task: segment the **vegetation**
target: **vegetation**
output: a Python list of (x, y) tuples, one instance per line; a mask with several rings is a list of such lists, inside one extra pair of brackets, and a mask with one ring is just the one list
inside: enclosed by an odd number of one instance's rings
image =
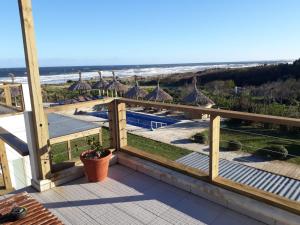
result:
[(227, 145), (227, 149), (230, 151), (237, 151), (242, 150), (242, 146), (241, 142), (234, 140), (230, 140)]
[(267, 148), (269, 149), (261, 149), (257, 150), (257, 154), (262, 156), (265, 157), (275, 159), (286, 159), (288, 155), (288, 150), (282, 145), (274, 145), (269, 147)]
[(207, 144), (208, 142), (208, 137), (207, 133), (196, 133), (192, 138), (193, 141), (197, 143), (203, 144)]

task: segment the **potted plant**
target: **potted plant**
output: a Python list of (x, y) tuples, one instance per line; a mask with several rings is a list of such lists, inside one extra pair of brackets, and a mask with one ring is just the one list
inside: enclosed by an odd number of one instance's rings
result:
[(93, 138), (93, 139), (88, 140), (88, 145), (90, 146), (90, 150), (86, 150), (80, 154), (80, 159), (82, 162), (84, 166), (85, 173), (88, 179), (88, 181), (92, 182), (96, 182), (104, 180), (107, 176), (109, 163), (112, 154), (110, 150), (106, 149), (103, 148), (100, 143)]

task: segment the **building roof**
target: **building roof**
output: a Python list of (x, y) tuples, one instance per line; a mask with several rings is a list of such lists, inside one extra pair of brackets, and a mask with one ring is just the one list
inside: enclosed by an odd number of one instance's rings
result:
[(184, 97), (183, 101), (188, 104), (202, 106), (210, 105), (214, 105), (215, 103), (208, 97), (201, 92), (197, 87), (197, 80), (195, 76), (193, 79), (193, 88), (192, 92), (185, 97)]
[(144, 98), (147, 100), (154, 101), (158, 101), (162, 102), (167, 101), (172, 101), (173, 99), (173, 97), (166, 92), (161, 88), (160, 88), (159, 84), (159, 80), (157, 83), (157, 87), (150, 93)]
[(86, 82), (82, 80), (82, 75), (80, 71), (79, 72), (79, 80), (73, 84), (67, 89), (71, 91), (84, 90), (90, 90), (92, 89), (90, 85), (91, 84), (89, 84)]

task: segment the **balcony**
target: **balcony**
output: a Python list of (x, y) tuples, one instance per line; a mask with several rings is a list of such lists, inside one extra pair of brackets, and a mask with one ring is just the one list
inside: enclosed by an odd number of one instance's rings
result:
[[(101, 224), (102, 217), (94, 211), (103, 208), (104, 212), (107, 207), (112, 209), (109, 213), (120, 213), (121, 217), (142, 223), (149, 223), (143, 220), (144, 216), (131, 211), (126, 204), (138, 205), (143, 201), (155, 218), (151, 217), (160, 221), (174, 223), (167, 215), (172, 212), (180, 222), (184, 217), (187, 221), (210, 224), (223, 224), (215, 221), (244, 221), (249, 224), (262, 223), (273, 224), (280, 223), (295, 224), (299, 217), (299, 182), (296, 172), (287, 176), (285, 171), (277, 172), (266, 166), (257, 165), (255, 160), (251, 162), (238, 161), (231, 157), (226, 156), (227, 152), (221, 152), (221, 137), (225, 117), (252, 120), (257, 123), (268, 122), (296, 126), (300, 122), (296, 119), (277, 117), (180, 105), (141, 101), (119, 98), (104, 98), (102, 99), (44, 108), (45, 113), (48, 117), (48, 150), (45, 154), (46, 160), (33, 152), (31, 145), (36, 141), (29, 112), (26, 117), (31, 142), (28, 146), (30, 158), (38, 163), (31, 167), (32, 173), (40, 173), (34, 169), (38, 167), (39, 163), (49, 164), (49, 169), (44, 178), (32, 177), (32, 187), (44, 192), (31, 194), (54, 212), (65, 222), (72, 223), (74, 219), (98, 220)], [(88, 183), (83, 177), (83, 168), (78, 156), (81, 151), (87, 148), (85, 139), (95, 135), (105, 147), (111, 149), (114, 153), (111, 163), (110, 174), (108, 180), (102, 183)], [(161, 120), (166, 113), (169, 122), (175, 114), (177, 122), (154, 130), (142, 124), (136, 124), (131, 116), (140, 114), (147, 117), (153, 117), (158, 115)], [(178, 142), (173, 142), (168, 139), (173, 132), (175, 139), (179, 140), (191, 131), (203, 131), (204, 127), (210, 132), (208, 145), (194, 143)], [(202, 202), (216, 208), (217, 212), (225, 210), (225, 214), (212, 212), (202, 215), (197, 211), (191, 209), (196, 207), (193, 202), (198, 202), (200, 207)], [(75, 210), (79, 212), (86, 208), (91, 208), (90, 215), (86, 217), (74, 217), (70, 218), (68, 210)], [(186, 115), (188, 111), (196, 115), (209, 115), (208, 119), (179, 120), (180, 115)], [(112, 198), (106, 194), (107, 189), (112, 192), (117, 199), (110, 199), (107, 203), (95, 197)], [(188, 202), (183, 206), (179, 200), (173, 203), (179, 193), (189, 197), (182, 198), (182, 202)], [(163, 211), (161, 216), (151, 211), (153, 201), (159, 204), (152, 209)], [(174, 196), (165, 193), (157, 196), (163, 190), (174, 190)], [(123, 210), (116, 206), (124, 205), (129, 212)], [(157, 113), (147, 114), (149, 107)], [(133, 191), (124, 196), (123, 189)], [(90, 188), (99, 192), (90, 195)], [(297, 165), (289, 164), (283, 161), (281, 165), (293, 165), (297, 169)], [(212, 220), (206, 218), (210, 213), (214, 215)], [(33, 189), (29, 188), (24, 190), (32, 193)], [(58, 196), (53, 196), (58, 202), (52, 200), (51, 194)], [(75, 194), (84, 192), (88, 196)], [(106, 116), (99, 117), (99, 111)], [(59, 199), (59, 194), (67, 199)], [(106, 216), (104, 221), (111, 222)], [(2, 138), (4, 142), (9, 143), (6, 139)], [(276, 160), (267, 163), (277, 162), (281, 161)], [(144, 112), (137, 112), (142, 108)], [(81, 110), (79, 114), (73, 113)], [(219, 116), (223, 118), (215, 120)]]
[[(299, 143), (299, 135), (300, 119), (289, 118), (191, 106), (144, 101), (121, 98), (105, 98), (77, 103), (44, 108), (41, 93), (37, 59), (35, 46), (31, 4), (30, 0), (19, 0), (20, 12), (29, 82), (32, 109), (22, 114), (26, 129), (27, 143), (11, 131), (2, 128), (0, 134), (0, 146), (1, 184), (9, 191), (15, 187), (12, 180), (22, 173), (26, 180), (31, 180), (31, 186), (16, 191), (26, 191), (43, 204), (67, 224), (220, 224), (299, 224), (300, 218)], [(85, 140), (93, 136), (106, 148), (113, 152), (109, 176), (106, 181), (98, 183), (88, 183), (84, 177), (83, 165), (79, 160), (79, 153), (88, 148)], [(24, 162), (23, 167), (16, 166), (12, 172), (7, 158), (8, 146), (18, 152)], [(225, 124), (230, 120), (239, 121), (248, 128), (235, 130)], [(276, 143), (287, 146), (288, 150), (264, 147), (264, 144)], [(191, 142), (190, 135), (201, 131), (202, 143), (196, 143), (195, 138)], [(6, 87), (5, 104), (12, 105), (9, 96), (11, 92)], [(232, 137), (238, 138), (244, 143), (231, 142)], [(256, 146), (252, 145), (252, 139), (256, 139)], [(249, 130), (248, 124), (256, 124)], [(279, 133), (273, 131), (283, 128)], [(243, 146), (245, 152), (240, 151)]]

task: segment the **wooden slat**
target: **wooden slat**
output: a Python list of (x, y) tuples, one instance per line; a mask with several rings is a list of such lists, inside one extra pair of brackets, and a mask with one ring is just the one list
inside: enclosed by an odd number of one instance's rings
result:
[(6, 152), (4, 141), (0, 139), (0, 162), (3, 175), (5, 189), (10, 190), (13, 188), (12, 185), (9, 169), (7, 157)]
[(33, 117), (33, 126), (36, 142), (36, 148), (38, 152), (37, 156), (38, 168), (37, 175), (39, 179), (45, 179), (51, 174), (50, 159), (48, 144), (49, 135), (48, 132), (48, 125), (44, 114), (40, 81), (39, 68), (38, 63), (36, 46), (35, 42), (34, 25), (33, 21), (31, 0), (18, 0), (23, 39), (24, 49), (28, 79)]
[(38, 202), (25, 192), (24, 192), (12, 196), (6, 199), (0, 200), (0, 214), (5, 215), (5, 214), (10, 212), (13, 207), (17, 206), (24, 207), (27, 209), (27, 213), (25, 217), (19, 220), (7, 222), (3, 224), (8, 224), (15, 225), (28, 224), (62, 224), (62, 222), (54, 215), (47, 209), (43, 207), (43, 205)]
[(50, 107), (51, 108), (46, 108), (44, 109), (46, 113), (50, 113), (62, 111), (71, 110), (78, 108), (87, 107), (92, 107), (96, 105), (103, 105), (111, 103), (114, 99), (115, 98), (103, 98), (105, 99), (94, 100), (82, 102), (71, 104), (62, 105)]
[(195, 114), (201, 114), (216, 115), (220, 116), (224, 118), (233, 118), (252, 121), (257, 122), (269, 123), (285, 125), (300, 127), (300, 119), (284, 117), (275, 116), (259, 114), (250, 113), (234, 111), (217, 109), (206, 108), (193, 106), (181, 105), (145, 101), (134, 100), (132, 99), (121, 98), (116, 100), (119, 102), (123, 102), (128, 104), (141, 106), (146, 107), (152, 107), (160, 109), (164, 109), (188, 112)]
[(217, 176), (218, 178), (219, 170), (219, 152), (220, 132), (220, 116), (216, 116), (212, 115), (210, 118), (210, 126), (209, 133), (210, 131), (209, 139), (210, 147), (209, 145), (210, 150), (209, 161), (209, 176), (211, 180), (214, 180)]

